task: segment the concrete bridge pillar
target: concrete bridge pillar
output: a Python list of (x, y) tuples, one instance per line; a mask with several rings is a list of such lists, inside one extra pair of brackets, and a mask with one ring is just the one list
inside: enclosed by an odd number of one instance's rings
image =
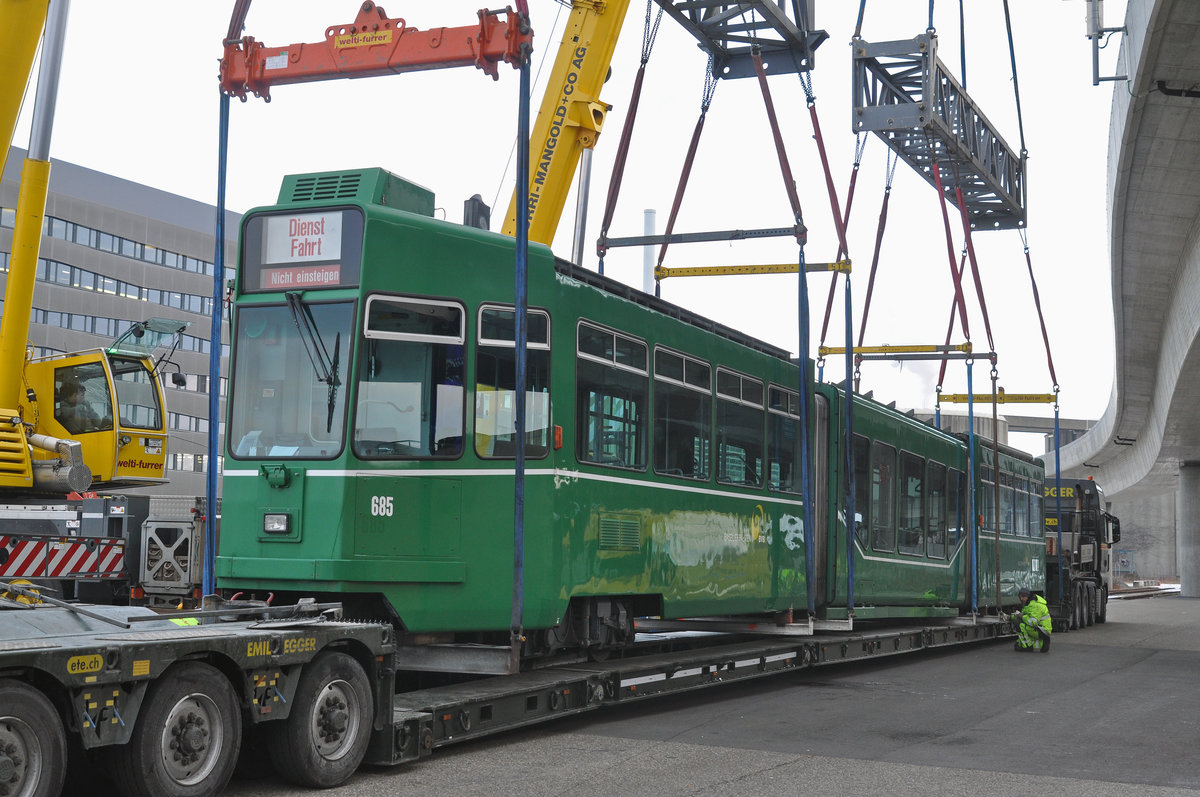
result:
[(1178, 553), (1177, 557), (1182, 595), (1188, 597), (1200, 597), (1200, 462), (1191, 461), (1180, 464), (1179, 477), (1176, 544)]

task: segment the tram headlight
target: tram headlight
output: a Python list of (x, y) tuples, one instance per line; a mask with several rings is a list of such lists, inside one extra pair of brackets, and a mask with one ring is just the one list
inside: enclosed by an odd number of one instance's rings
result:
[(285, 513), (269, 513), (264, 515), (264, 532), (270, 534), (286, 534), (290, 533), (290, 515)]

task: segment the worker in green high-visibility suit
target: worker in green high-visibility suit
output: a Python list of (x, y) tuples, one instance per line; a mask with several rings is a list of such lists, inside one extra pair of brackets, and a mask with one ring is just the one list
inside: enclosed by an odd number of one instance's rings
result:
[(1034, 651), (1049, 652), (1052, 622), (1046, 601), (1041, 596), (1026, 589), (1021, 589), (1018, 594), (1022, 604), (1022, 609), (1012, 617), (1017, 629), (1018, 638), (1014, 645), (1017, 651)]

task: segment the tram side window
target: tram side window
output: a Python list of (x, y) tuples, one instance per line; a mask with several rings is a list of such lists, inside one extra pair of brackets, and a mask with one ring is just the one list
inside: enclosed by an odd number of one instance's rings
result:
[(365, 338), (360, 350), (353, 448), (356, 455), (367, 458), (447, 458), (460, 456), (462, 449), (464, 402), (463, 376), (464, 368), (465, 314), (460, 304), (413, 298), (372, 296), (367, 300)]
[(654, 468), (657, 473), (695, 479), (706, 480), (710, 477), (712, 398), (711, 365), (665, 349), (656, 349), (654, 353)]
[(924, 475), (925, 463), (924, 459), (908, 452), (901, 452), (899, 462), (898, 544), (900, 553), (922, 555), (924, 551)]
[(1015, 478), (1011, 473), (1001, 472), (1000, 509), (1000, 534), (1013, 534), (1013, 516), (1015, 500), (1013, 483)]
[(1031, 491), (1029, 496), (1028, 517), (1028, 525), (1030, 536), (1039, 537), (1043, 536), (1044, 532), (1043, 499), (1039, 481), (1031, 481), (1029, 486)]
[(966, 524), (967, 513), (964, 504), (966, 490), (964, 473), (955, 469), (951, 469), (948, 474), (947, 485), (947, 508), (949, 528), (947, 538), (947, 544), (950, 551), (954, 550), (960, 540), (968, 531)]
[(880, 442), (874, 442), (872, 446), (871, 505), (871, 534), (872, 548), (878, 551), (895, 551), (896, 545), (895, 510), (896, 449)]
[(947, 469), (945, 465), (931, 461), (927, 465), (926, 477), (927, 491), (927, 555), (931, 558), (946, 558), (947, 519), (946, 485)]
[(982, 527), (986, 529), (994, 529), (996, 524), (995, 505), (995, 497), (996, 493), (993, 468), (983, 466), (980, 470), (980, 488), (976, 494), (976, 513), (982, 520)]
[(576, 453), (578, 461), (631, 469), (644, 469), (646, 456), (646, 413), (649, 391), (647, 346), (644, 342), (582, 321), (577, 332)]
[[(516, 453), (516, 349), (515, 308), (484, 306), (479, 311), (478, 336), (476, 361), (474, 447), (480, 457), (513, 458)], [(527, 315), (525, 438), (526, 457), (543, 457), (548, 455), (551, 426), (550, 411), (550, 352), (549, 315), (543, 311), (530, 309)]]
[(1014, 533), (1020, 536), (1029, 536), (1029, 517), (1028, 513), (1029, 497), (1028, 490), (1029, 484), (1027, 479), (1016, 479), (1014, 496), (1015, 500), (1014, 513)]
[(717, 438), (718, 482), (755, 487), (763, 486), (764, 456), (764, 404), (763, 383), (759, 380), (723, 369), (717, 369)]
[[(802, 492), (800, 456), (799, 393), (771, 385), (768, 390), (768, 488), (773, 491), (795, 493)], [(821, 462), (819, 455), (815, 461)]]
[(853, 438), (853, 461), (854, 473), (855, 533), (859, 542), (864, 548), (869, 544), (868, 539), (870, 499), (873, 491), (873, 480), (870, 465), (870, 441), (865, 437), (855, 434)]

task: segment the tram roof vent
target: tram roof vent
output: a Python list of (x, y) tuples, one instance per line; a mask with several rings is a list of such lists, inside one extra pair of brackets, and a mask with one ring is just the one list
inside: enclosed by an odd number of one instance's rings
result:
[(357, 170), (285, 176), (279, 195), (279, 204), (306, 202), (357, 202), (384, 206), (430, 217), (434, 215), (434, 192), (395, 175), (381, 168), (370, 168)]

